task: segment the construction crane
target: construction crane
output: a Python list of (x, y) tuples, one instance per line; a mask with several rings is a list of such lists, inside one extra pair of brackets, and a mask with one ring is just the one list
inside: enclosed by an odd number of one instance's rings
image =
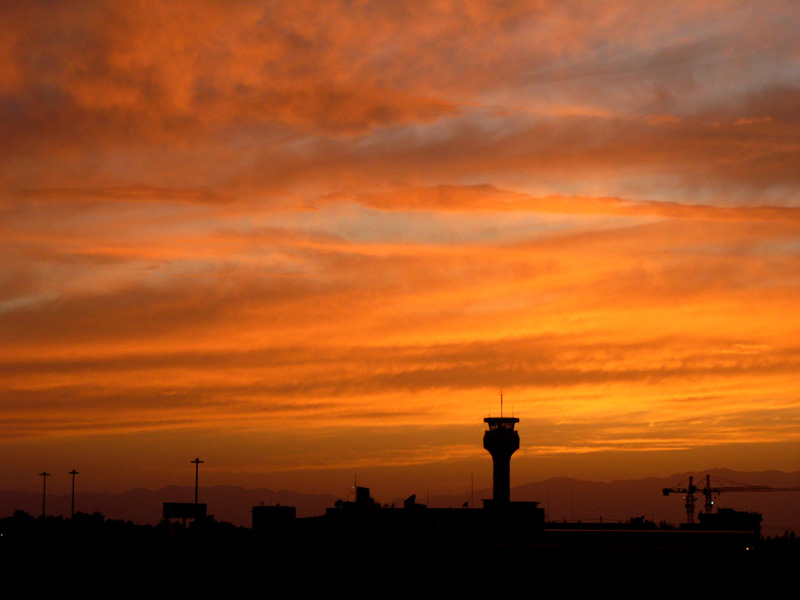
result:
[[(705, 484), (701, 491), (705, 498), (705, 513), (711, 514), (714, 504), (714, 494), (718, 495), (722, 493), (739, 492), (765, 492), (788, 491), (800, 491), (800, 487), (777, 487), (749, 485), (717, 478), (716, 479), (727, 485), (711, 486), (711, 477), (707, 473)], [(695, 493), (699, 490), (693, 482), (693, 477), (688, 477), (688, 486), (684, 488), (663, 488), (663, 495), (667, 496), (671, 493), (680, 493), (685, 494), (685, 503), (687, 514), (687, 523), (694, 524), (694, 509), (696, 501)]]
[(694, 509), (696, 498), (695, 493), (697, 489), (693, 482), (693, 478), (691, 475), (688, 479), (688, 486), (685, 488), (675, 487), (677, 488), (663, 488), (663, 495), (668, 497), (670, 493), (680, 493), (685, 494), (685, 505), (687, 513), (687, 523), (692, 524), (694, 523)]

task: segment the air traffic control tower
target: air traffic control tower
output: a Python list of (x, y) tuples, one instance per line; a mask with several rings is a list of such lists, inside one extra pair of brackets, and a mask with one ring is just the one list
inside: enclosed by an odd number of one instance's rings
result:
[(510, 459), (512, 455), (520, 446), (519, 434), (514, 428), (519, 419), (514, 417), (487, 417), (483, 421), (488, 424), (489, 428), (484, 434), (483, 443), (485, 449), (489, 451), (493, 459), (493, 502), (495, 506), (508, 504), (510, 500)]

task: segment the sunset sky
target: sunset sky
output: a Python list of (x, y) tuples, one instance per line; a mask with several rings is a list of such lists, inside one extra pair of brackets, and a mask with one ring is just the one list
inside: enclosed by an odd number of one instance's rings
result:
[(491, 460), (481, 444), (484, 417), (503, 410), (520, 418), (521, 447), (512, 460), (512, 485), (558, 476), (613, 480), (707, 468), (800, 471), (800, 7), (795, 0), (682, 2), (492, 1), (31, 1), (4, 3), (0, 34), (0, 489), (39, 490), (42, 470), (53, 473), (47, 489), (65, 493), (73, 467), (84, 490), (111, 491), (194, 483), (193, 457), (202, 458), (201, 482), (344, 494), (356, 475), (380, 499), (396, 494), (457, 493), (491, 485)]

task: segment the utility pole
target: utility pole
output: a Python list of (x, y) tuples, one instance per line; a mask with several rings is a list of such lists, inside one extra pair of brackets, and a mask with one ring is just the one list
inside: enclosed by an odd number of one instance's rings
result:
[(195, 464), (196, 468), (195, 496), (194, 504), (198, 504), (198, 498), (199, 476), (199, 464), (204, 463), (199, 458), (195, 458), (195, 459), (189, 462)]
[(71, 518), (75, 517), (74, 516), (75, 498), (75, 476), (80, 473), (74, 469), (69, 472), (72, 477), (72, 482), (71, 505)]
[(45, 509), (46, 507), (46, 477), (51, 476), (51, 474), (44, 471), (38, 475), (43, 477), (43, 487), (42, 510), (42, 517), (44, 517), (46, 513)]

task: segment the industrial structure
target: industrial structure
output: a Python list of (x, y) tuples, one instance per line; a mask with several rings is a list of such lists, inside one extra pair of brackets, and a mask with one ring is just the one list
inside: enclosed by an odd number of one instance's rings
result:
[[(711, 476), (707, 474), (704, 487), (700, 489), (694, 482), (694, 478), (690, 476), (686, 487), (663, 488), (663, 495), (668, 496), (676, 493), (684, 495), (686, 514), (686, 525), (692, 527), (695, 523), (694, 519), (696, 500), (696, 493), (701, 492), (704, 497), (704, 511), (698, 515), (701, 525), (715, 524), (722, 521), (730, 521), (735, 524), (741, 521), (749, 523), (760, 523), (762, 517), (754, 513), (742, 513), (728, 509), (718, 509), (716, 513), (712, 512), (715, 505), (714, 496), (724, 493), (800, 491), (800, 487), (773, 487), (762, 485), (758, 486), (739, 483), (716, 478), (720, 483), (712, 485)], [(758, 519), (753, 516), (746, 517), (742, 515), (757, 515)]]
[[(531, 543), (547, 545), (623, 546), (746, 547), (758, 540), (761, 515), (728, 510), (701, 516), (701, 525), (694, 527), (661, 527), (643, 517), (633, 518), (626, 522), (545, 522), (544, 510), (534, 501), (512, 501), (510, 497), (510, 459), (520, 446), (520, 438), (516, 428), (519, 418), (503, 416), (501, 395), (501, 416), (484, 418), (487, 428), (484, 432), (483, 446), (491, 454), (493, 462), (493, 498), (483, 500), (482, 508), (463, 506), (459, 508), (433, 508), (417, 503), (415, 494), (405, 498), (402, 507), (381, 505), (372, 498), (367, 487), (355, 486), (355, 501), (338, 500), (322, 517), (298, 519), (289, 507), (253, 507), (253, 530), (274, 539), (329, 539), (371, 541), (450, 541)], [(687, 492), (687, 505), (694, 509), (694, 493), (699, 490), (690, 479), (688, 488), (664, 490), (664, 494), (678, 492)], [(707, 482), (708, 494), (736, 490), (713, 488)]]
[[(495, 539), (531, 539), (544, 527), (544, 511), (537, 502), (510, 502), (510, 458), (520, 445), (519, 435), (515, 428), (518, 418), (500, 416), (483, 419), (489, 428), (484, 432), (483, 444), (493, 457), (493, 498), (484, 500), (482, 509), (470, 509), (466, 503), (461, 508), (432, 508), (416, 502), (416, 495), (411, 495), (403, 501), (403, 508), (388, 507), (374, 501), (368, 488), (357, 486), (355, 501), (338, 500), (334, 507), (327, 509), (324, 520), (316, 522), (316, 527), (328, 535), (341, 538), (426, 539), (453, 539), (468, 540)], [(267, 515), (264, 507), (253, 507), (253, 529), (268, 533), (287, 532), (284, 514), (271, 513)]]

